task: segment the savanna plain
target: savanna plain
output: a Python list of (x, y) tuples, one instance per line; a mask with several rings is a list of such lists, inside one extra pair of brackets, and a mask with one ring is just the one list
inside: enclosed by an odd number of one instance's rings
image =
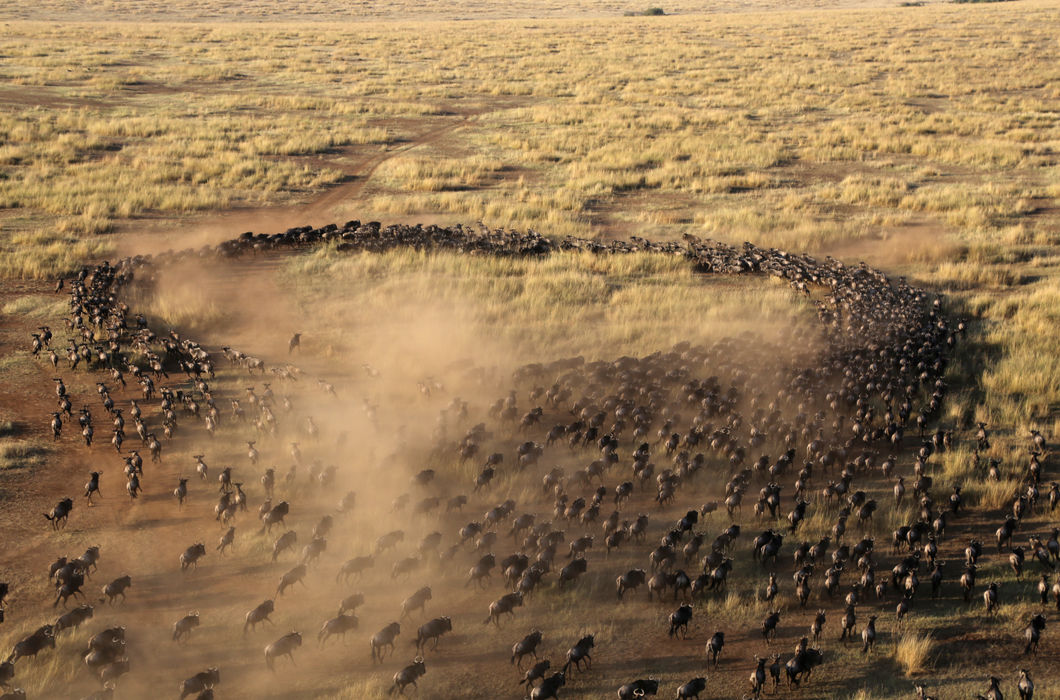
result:
[[(32, 699), (180, 697), (182, 681), (213, 667), (221, 679), (187, 697), (379, 699), (399, 691), (394, 676), (422, 656), (425, 674), (401, 692), (423, 698), (521, 698), (533, 657), (511, 664), (512, 646), (536, 628), (550, 677), (584, 635), (594, 635), (591, 664), (568, 668), (558, 698), (606, 698), (634, 679), (657, 679), (660, 699), (703, 676), (702, 698), (752, 698), (756, 657), (788, 663), (804, 635), (822, 654), (813, 674), (760, 689), (762, 697), (879, 699), (909, 697), (976, 698), (996, 675), (1006, 697), (1019, 697), (1020, 668), (1035, 682), (1034, 698), (1060, 698), (1060, 585), (1053, 592), (1060, 413), (1060, 4), (1041, 0), (976, 3), (686, 1), (652, 8), (613, 2), (364, 2), (0, 2), (0, 585), (0, 663), (33, 632), (84, 604), (94, 609), (82, 625), (45, 634), (45, 648), (0, 667), (2, 690)], [(902, 366), (893, 392), (861, 382), (853, 396), (833, 352), (889, 347), (892, 329), (828, 314), (837, 294), (875, 289), (859, 263), (887, 274), (886, 288), (925, 290), (906, 310), (943, 346), (940, 364)], [(479, 236), (501, 228), (553, 241), (548, 254), (472, 254), (458, 248), (354, 245), (352, 220)], [(759, 252), (782, 268), (794, 257), (840, 282), (704, 267), (693, 252), (708, 241)], [(552, 562), (509, 615), (490, 621), (490, 605), (526, 580), (500, 563), (515, 554)], [(142, 256), (98, 317), (76, 296), (129, 256)], [(50, 565), (99, 546), (80, 594), (63, 601)], [(271, 234), (335, 223), (339, 229), (300, 245), (223, 247), (244, 233)], [(667, 538), (676, 552), (656, 583), (616, 596), (616, 577), (643, 568)], [(798, 547), (825, 539), (803, 606), (795, 594)], [(85, 663), (90, 637), (122, 625), (126, 641), (107, 663)], [(294, 631), (302, 644), (268, 668), (264, 649)], [(369, 640), (392, 621), (401, 631), (380, 663)], [(752, 541), (770, 529), (784, 536), (778, 556), (761, 558)], [(444, 616), (452, 628), (419, 650), (417, 628)], [(984, 545), (967, 596), (961, 581), (972, 539)], [(110, 604), (100, 589), (126, 573), (133, 581), (124, 598)], [(854, 641), (839, 640), (848, 593), (856, 599)], [(824, 582), (842, 544), (852, 549), (831, 593)], [(1025, 631), (1036, 614), (1046, 621), (1037, 650), (1026, 651)], [(68, 496), (74, 507), (60, 528), (41, 517)], [(273, 599), (271, 620), (244, 630), (247, 612)], [(282, 524), (258, 517), (264, 501), (290, 506)], [(689, 627), (671, 633), (670, 615), (691, 602)], [(679, 569), (713, 583), (684, 590), (672, 574)], [(333, 618), (353, 629), (320, 642), (317, 633)], [(892, 570), (914, 555), (919, 588)], [(716, 665), (704, 648), (718, 630), (726, 637)], [(175, 642), (174, 623), (194, 614), (199, 625)], [(402, 607), (423, 586), (432, 590), (422, 610)], [(875, 614), (875, 647), (863, 652), (862, 634)], [(186, 567), (180, 556), (200, 542), (207, 554)], [(126, 467), (131, 448), (145, 456), (141, 474)], [(776, 520), (767, 506), (770, 483), (780, 486)], [(81, 407), (90, 413), (95, 439), (85, 444)], [(934, 560), (945, 562), (937, 595), (930, 582)], [(809, 631), (819, 609), (827, 616), (819, 641)], [(743, 530), (729, 546), (716, 538), (735, 523)], [(814, 370), (815, 394), (793, 378)], [(997, 584), (997, 610), (983, 603), (990, 584)], [(99, 491), (85, 497), (90, 473), (100, 472)], [(1012, 540), (996, 541), (1011, 513)], [(918, 343), (891, 349), (926, 357)], [(778, 612), (775, 639), (761, 629)]]

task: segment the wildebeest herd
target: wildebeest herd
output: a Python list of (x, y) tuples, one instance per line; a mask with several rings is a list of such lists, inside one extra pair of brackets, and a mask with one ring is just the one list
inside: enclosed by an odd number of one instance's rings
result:
[[(988, 426), (944, 425), (944, 404), (951, 390), (944, 376), (965, 327), (945, 314), (940, 298), (869, 267), (687, 237), (682, 243), (558, 241), (530, 233), (349, 223), (342, 227), (301, 228), (274, 235), (246, 234), (217, 246), (97, 265), (58, 285), (70, 294), (69, 345), (59, 350), (47, 326), (33, 336), (31, 353), (49, 360), (55, 374), (51, 437), (92, 447), (97, 427), (108, 433), (132, 500), (145, 492), (144, 455), (153, 469), (176, 442), (195, 454), (194, 475), (154, 489), (172, 490), (176, 510), (202, 482), (216, 482), (218, 543), (185, 542), (173, 569), (193, 576), (201, 561), (224, 556), (241, 538), (263, 540), (261, 562), (272, 564), (301, 552), (268, 599), (246, 599), (242, 635), (254, 634), (328, 566), (342, 585), (389, 564), (394, 582), (442, 561), (430, 585), (416, 589), (381, 630), (361, 630), (357, 610), (372, 601), (373, 590), (350, 590), (318, 631), (317, 644), (357, 635), (370, 662), (396, 665), (388, 692), (402, 694), (431, 684), (430, 661), (447, 636), (502, 635), (519, 624), (530, 632), (513, 634), (510, 665), (480, 670), (484, 674), (512, 673), (512, 694), (542, 700), (573, 691), (608, 661), (607, 645), (586, 619), (562, 659), (538, 658), (544, 642), (535, 601), (543, 591), (579, 591), (588, 575), (603, 572), (616, 586), (605, 595), (616, 604), (665, 606), (665, 623), (644, 633), (653, 646), (687, 639), (706, 601), (725, 597), (741, 563), (770, 607), (757, 631), (709, 629), (699, 674), (669, 688), (628, 660), (629, 679), (616, 690), (623, 699), (674, 693), (679, 700), (714, 695), (710, 678), (737, 638), (751, 638), (760, 652), (734, 662), (747, 673), (744, 698), (801, 687), (828, 670), (829, 644), (859, 640), (863, 654), (873, 653), (885, 621), (895, 629), (928, 597), (958, 586), (966, 601), (981, 596), (989, 613), (1002, 603), (997, 582), (976, 580), (992, 554), (1022, 579), (1025, 566), (1040, 567), (1040, 602), (1060, 611), (1060, 580), (1051, 577), (1060, 552), (1057, 529), (1017, 545), (1024, 517), (1060, 502), (1057, 484), (1045, 485), (1045, 437), (1033, 434), (1026, 464), (1011, 466), (1021, 484), (991, 543), (946, 538), (947, 530), (967, 514), (960, 485), (933, 478), (940, 453), (974, 442), (977, 479), (999, 477)], [(328, 490), (344, 483), (341, 469), (310, 461), (302, 452), (321, 430), (311, 415), (294, 415), (286, 390), (275, 392), (271, 382), (295, 383), (305, 372), (291, 361), (304, 334), (293, 334), (284, 357), (266, 357), (225, 346), (210, 347), (154, 324), (127, 304), (175, 262), (277, 255), (324, 244), (352, 254), (408, 247), (476, 255), (543, 256), (578, 250), (604, 256), (643, 252), (684, 256), (699, 274), (774, 276), (811, 302), (821, 325), (786, 340), (807, 350), (788, 363), (746, 338), (728, 338), (704, 347), (684, 342), (647, 356), (606, 359), (557, 358), (519, 367), (484, 406), (449, 397), (426, 451), (433, 468), (413, 469), (410, 489), (393, 503), (394, 528), (379, 537), (369, 553), (335, 552), (328, 539), (372, 493), (351, 491), (313, 514), (312, 533), (287, 528), (290, 512), (310, 506), (280, 497), (303, 476)], [(0, 685), (15, 687), (21, 669), (55, 647), (61, 633), (91, 624), (97, 606), (120, 606), (137, 592), (134, 564), (89, 599), (88, 581), (108, 552), (93, 545), (76, 558), (58, 557), (47, 573), (62, 615), (19, 640), (0, 668)], [(92, 636), (80, 658), (102, 687), (88, 698), (118, 697), (122, 676), (138, 672), (127, 652), (126, 629), (118, 625)], [(440, 582), (481, 596), (481, 615), (432, 617), (415, 630), (416, 657), (400, 661), (417, 616), (448, 605)], [(111, 488), (98, 469), (78, 493), (63, 494), (46, 518), (57, 533)], [(237, 426), (247, 454), (243, 465), (217, 469), (205, 461), (210, 441), (221, 426)], [(306, 630), (288, 630), (265, 647), (262, 669), (296, 662)], [(223, 669), (188, 669), (179, 697), (220, 698)], [(811, 626), (788, 639), (794, 650), (780, 653), (784, 596), (817, 612)], [(1035, 685), (1025, 668), (1015, 677), (983, 677), (983, 698), (1000, 698), (1004, 684), (1032, 699)], [(874, 546), (877, 514), (910, 505), (910, 518), (894, 530), (889, 546)], [(1012, 657), (1036, 654), (1044, 634), (1049, 608), (1027, 620), (1024, 643)], [(525, 503), (496, 492), (498, 483), (515, 476), (539, 483)], [(200, 612), (187, 612), (171, 628), (174, 643), (192, 643), (200, 623)], [(98, 399), (72, 395), (66, 383), (74, 372), (94, 380)], [(217, 390), (224, 374), (273, 381), (240, 390)], [(609, 557), (619, 550), (635, 551), (643, 566), (618, 571)], [(482, 516), (446, 531), (434, 530), (481, 503), (488, 508)], [(828, 535), (805, 540), (805, 522), (815, 517), (828, 523)], [(293, 468), (285, 475), (267, 466), (287, 444)], [(435, 402), (445, 389), (422, 381), (418, 391)], [(933, 698), (927, 681), (908, 688), (910, 696)], [(413, 516), (425, 523), (419, 536), (407, 526)], [(331, 382), (319, 379), (322, 394), (335, 394)], [(9, 586), (0, 583), (0, 611)], [(0, 699), (26, 696), (15, 688)]]

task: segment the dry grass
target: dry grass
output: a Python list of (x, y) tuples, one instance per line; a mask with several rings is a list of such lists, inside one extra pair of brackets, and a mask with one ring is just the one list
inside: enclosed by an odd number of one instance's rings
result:
[[(351, 174), (368, 176), (357, 199), (329, 213), (334, 218), (442, 218), (537, 229), (552, 234), (677, 236), (686, 231), (814, 251), (885, 239), (912, 226), (931, 230), (923, 244), (894, 251), (902, 265), (945, 262), (951, 247), (931, 240), (940, 236), (1045, 242), (1053, 215), (1040, 215), (1044, 198), (1055, 197), (1053, 146), (1059, 136), (1048, 107), (1056, 97), (1057, 48), (1046, 28), (1056, 23), (1056, 9), (1046, 4), (1013, 3), (972, 10), (946, 5), (845, 12), (730, 14), (690, 17), (428, 23), (174, 25), (86, 24), (73, 28), (16, 21), (0, 43), (6, 66), (0, 77), (0, 147), (0, 205), (47, 219), (47, 229), (72, 237), (120, 229), (143, 217), (179, 219), (204, 211), (300, 201)], [(966, 271), (941, 266), (937, 278), (954, 288), (1019, 282), (1013, 270)], [(5, 267), (7, 274), (44, 275), (43, 267), (23, 261)], [(292, 10), (279, 2), (255, 8), (267, 16)], [(121, 1), (100, 8), (101, 13), (131, 11)], [(37, 10), (70, 10), (56, 1)], [(324, 2), (307, 14), (337, 9)], [(924, 31), (933, 33), (930, 49), (921, 42)], [(385, 12), (412, 12), (402, 4)]]
[(907, 677), (916, 676), (932, 669), (934, 664), (932, 656), (934, 645), (934, 640), (930, 634), (906, 633), (899, 637), (895, 650), (895, 659), (905, 673)]

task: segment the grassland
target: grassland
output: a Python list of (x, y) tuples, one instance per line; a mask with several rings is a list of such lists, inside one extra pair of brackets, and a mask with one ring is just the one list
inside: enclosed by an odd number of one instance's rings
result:
[[(598, 0), (574, 10), (557, 2), (444, 4), (427, 1), (378, 4), (205, 2), (189, 5), (148, 2), (0, 2), (0, 285), (69, 272), (87, 260), (136, 251), (147, 229), (159, 247), (179, 247), (226, 214), (224, 235), (346, 220), (481, 222), (557, 235), (675, 239), (685, 233), (862, 259), (947, 294), (947, 310), (969, 318), (971, 332), (948, 376), (955, 392), (944, 422), (955, 429), (990, 422), (1009, 464), (1019, 463), (1030, 427), (1060, 437), (1060, 256), (1060, 50), (1055, 37), (1060, 7), (1042, 0), (990, 4), (842, 7), (842, 3), (671, 3), (665, 17), (621, 17), (636, 5)], [(740, 315), (750, 305), (773, 333), (788, 332), (806, 313), (781, 286), (713, 288), (712, 297), (676, 260), (656, 257), (603, 260), (574, 256), (545, 261), (488, 261), (424, 255), (344, 256), (327, 249), (288, 263), (270, 283), (289, 294), (283, 329), (296, 322), (313, 331), (307, 350), (356, 364), (365, 325), (383, 328), (383, 309), (401, 310), (374, 340), (382, 348), (411, 323), (428, 327), (402, 342), (426, 347), (424, 375), (451, 353), (437, 351), (438, 320), (469, 331), (460, 339), (512, 362), (541, 351), (611, 357), (760, 326)], [(855, 651), (836, 652), (856, 678), (883, 667), (886, 680), (856, 688), (834, 682), (814, 691), (819, 696), (898, 697), (918, 678), (942, 683), (947, 694), (982, 692), (980, 668), (960, 651), (1007, 656), (1018, 628), (1033, 608), (1030, 584), (1006, 581), (1006, 613), (994, 623), (950, 597), (921, 611), (900, 635), (888, 625), (885, 651), (870, 665)], [(155, 301), (155, 315), (184, 329), (235, 318), (216, 289), (191, 285)], [(970, 506), (991, 513), (1004, 507), (1017, 483), (975, 483), (968, 446), (943, 457), (945, 483), (964, 481)], [(749, 570), (739, 570), (743, 586), (708, 606), (707, 617), (728, 624), (757, 623), (764, 611)], [(43, 466), (51, 456), (30, 438), (5, 434), (0, 470)], [(650, 607), (630, 617), (614, 612), (600, 640), (612, 645), (662, 618)], [(553, 640), (578, 633), (575, 597), (549, 593)], [(1, 307), (7, 317), (54, 316), (45, 298), (22, 297)], [(375, 697), (387, 680), (376, 673), (364, 683), (326, 690), (334, 697)], [(0, 360), (7, 379), (33, 372), (27, 359), (10, 355)], [(467, 677), (450, 668), (437, 692), (456, 694)], [(807, 522), (806, 536), (826, 533), (830, 521), (821, 513)], [(35, 689), (54, 688), (56, 667), (32, 679)], [(611, 582), (590, 576), (589, 590), (604, 595)], [(675, 683), (684, 668), (666, 667), (660, 675)], [(530, 493), (537, 484), (511, 483), (512, 494)], [(173, 562), (157, 560), (153, 574), (163, 576)], [(586, 337), (604, 341), (587, 352)]]

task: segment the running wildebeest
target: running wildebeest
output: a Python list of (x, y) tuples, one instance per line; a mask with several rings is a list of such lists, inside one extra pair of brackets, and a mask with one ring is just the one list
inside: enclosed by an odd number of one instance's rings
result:
[(105, 597), (100, 599), (100, 602), (114, 603), (119, 595), (124, 603), (126, 599), (126, 591), (131, 585), (131, 576), (127, 575), (123, 575), (107, 584), (102, 588), (102, 592)]
[(199, 626), (200, 622), (198, 612), (193, 612), (186, 615), (176, 622), (173, 627), (173, 640), (178, 642), (190, 636), (193, 630)]
[(381, 664), (385, 656), (386, 648), (389, 647), (393, 653), (394, 647), (394, 641), (400, 633), (400, 623), (396, 622), (392, 622), (375, 634), (370, 640), (371, 652), (373, 663), (378, 660)]
[(287, 656), (295, 666), (293, 651), (302, 645), (302, 638), (300, 633), (292, 631), (266, 647), (264, 652), (267, 667), (271, 670), (274, 670), (274, 660), (278, 657)]
[(693, 609), (691, 604), (682, 604), (675, 612), (671, 613), (668, 619), (670, 627), (668, 633), (671, 638), (675, 637), (678, 631), (681, 631), (683, 636), (687, 638), (687, 633), (688, 625), (692, 618)]
[(715, 632), (706, 645), (706, 651), (710, 656), (714, 667), (716, 668), (718, 664), (718, 658), (725, 644), (724, 633), (720, 630)]
[(264, 601), (246, 614), (243, 632), (245, 636), (249, 627), (251, 630), (256, 629), (256, 625), (261, 622), (267, 622), (273, 624), (269, 617), (273, 613), (275, 608), (274, 601), (270, 599)]
[(506, 614), (510, 615), (514, 617), (514, 609), (523, 605), (523, 594), (520, 590), (516, 592), (507, 594), (492, 602), (489, 607), (489, 616), (484, 620), (483, 624), (488, 624), (492, 622), (499, 627), (501, 615)]
[(73, 500), (69, 498), (65, 498), (58, 502), (58, 504), (53, 508), (49, 514), (43, 516), (51, 522), (53, 529), (59, 529), (60, 523), (65, 529), (69, 514), (73, 508)]
[(521, 671), (521, 663), (524, 656), (528, 654), (532, 655), (536, 662), (537, 658), (536, 650), (543, 638), (543, 636), (540, 630), (534, 629), (521, 640), (513, 645), (510, 663), (515, 664)]
[(198, 560), (206, 554), (206, 549), (204, 543), (198, 543), (189, 547), (180, 555), (181, 570), (182, 572), (193, 566), (197, 567)]
[(187, 696), (192, 694), (201, 693), (212, 688), (220, 683), (220, 676), (218, 668), (212, 667), (185, 680), (181, 684), (181, 700)]
[(431, 649), (436, 649), (441, 636), (448, 632), (452, 631), (451, 617), (438, 617), (420, 626), (417, 631), (417, 637), (415, 641), (418, 651), (423, 652), (423, 648), (428, 640), (432, 640), (435, 642)]
[(330, 619), (325, 622), (318, 633), (318, 642), (321, 646), (332, 636), (340, 634), (344, 642), (347, 633), (358, 628), (360, 622), (355, 614), (341, 614), (336, 617)]
[(398, 690), (403, 696), (407, 686), (411, 685), (416, 689), (418, 679), (425, 675), (426, 671), (425, 664), (421, 656), (417, 656), (411, 663), (403, 668), (394, 675), (393, 680), (393, 685), (388, 693), (392, 695)]
[(42, 650), (56, 647), (54, 629), (53, 625), (44, 625), (14, 645), (14, 649), (7, 659), (7, 662), (12, 664), (24, 657), (35, 657)]
[(706, 679), (703, 677), (697, 677), (689, 681), (678, 688), (676, 696), (677, 700), (689, 700), (693, 698), (698, 700), (701, 693), (706, 690)]
[(658, 693), (659, 682), (653, 678), (647, 679), (639, 679), (620, 686), (617, 692), (620, 700), (633, 700), (649, 695), (654, 696)]
[(594, 639), (595, 635), (591, 634), (583, 637), (572, 647), (568, 650), (566, 656), (567, 660), (562, 670), (565, 675), (572, 665), (581, 671), (581, 662), (585, 660), (587, 668), (591, 668), (591, 657), (590, 652), (594, 645)]
[(541, 684), (533, 689), (530, 695), (531, 700), (548, 700), (551, 698), (558, 698), (558, 690), (565, 685), (566, 679), (565, 672), (560, 671), (546, 678), (543, 678)]
[(401, 618), (410, 617), (412, 612), (417, 610), (423, 612), (428, 601), (432, 600), (432, 589), (428, 586), (424, 586), (416, 591), (402, 602), (402, 609)]
[(303, 564), (299, 564), (284, 574), (281, 578), (276, 591), (276, 596), (282, 596), (286, 589), (292, 586), (296, 583), (301, 583), (305, 588), (306, 586), (304, 579), (307, 573), (307, 567)]
[(54, 633), (57, 634), (62, 630), (71, 629), (75, 629), (85, 622), (93, 617), (94, 608), (90, 605), (82, 604), (76, 608), (65, 613), (59, 617), (54, 625)]

